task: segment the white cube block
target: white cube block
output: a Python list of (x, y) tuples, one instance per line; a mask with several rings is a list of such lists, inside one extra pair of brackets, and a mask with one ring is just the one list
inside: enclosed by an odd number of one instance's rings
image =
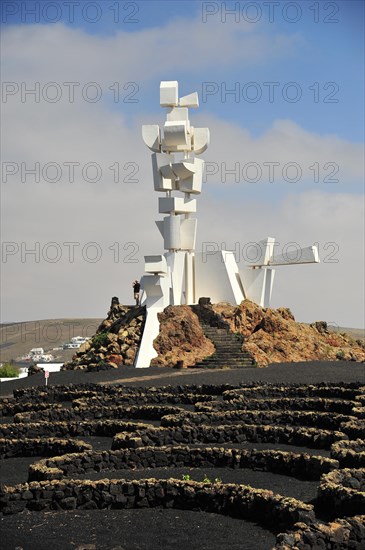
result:
[(160, 84), (160, 105), (163, 107), (171, 107), (178, 106), (178, 81), (162, 81)]
[(189, 120), (188, 115), (188, 109), (186, 108), (175, 107), (171, 109), (171, 110), (167, 115), (166, 117), (167, 121), (180, 121), (180, 122)]

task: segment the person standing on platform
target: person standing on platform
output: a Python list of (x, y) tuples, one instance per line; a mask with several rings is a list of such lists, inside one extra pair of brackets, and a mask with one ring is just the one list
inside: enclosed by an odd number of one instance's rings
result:
[(140, 282), (139, 284), (138, 280), (134, 280), (132, 287), (133, 285), (134, 298), (136, 302), (136, 306), (140, 305), (139, 304), (140, 294)]

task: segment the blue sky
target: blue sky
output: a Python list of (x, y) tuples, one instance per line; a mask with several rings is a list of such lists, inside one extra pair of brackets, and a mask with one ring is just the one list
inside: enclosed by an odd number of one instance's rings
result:
[[(3, 233), (10, 242), (41, 242), (51, 237), (59, 243), (68, 239), (81, 241), (118, 238), (139, 243), (141, 265), (144, 253), (160, 252), (161, 242), (153, 227), (157, 200), (150, 187), (151, 169), (149, 155), (140, 138), (141, 123), (162, 123), (165, 113), (159, 106), (159, 84), (161, 80), (180, 80), (180, 96), (198, 90), (201, 108), (190, 112), (195, 125), (211, 127), (211, 145), (204, 157), (207, 163), (218, 163), (217, 175), (209, 176), (198, 207), (200, 240), (220, 239), (232, 243), (239, 239), (265, 238), (266, 234), (299, 241), (303, 246), (320, 241), (324, 258), (326, 243), (335, 242), (339, 246), (338, 264), (325, 264), (278, 277), (275, 305), (285, 305), (286, 299), (301, 319), (327, 318), (342, 324), (363, 326), (363, 279), (364, 102), (364, 1), (294, 1), (262, 2), (136, 1), (10, 1), (2, 1), (2, 82), (31, 88), (38, 82), (42, 89), (53, 81), (63, 91), (59, 102), (21, 98), (20, 91), (8, 94), (2, 103), (2, 156), (6, 161), (38, 163), (91, 160), (105, 166), (102, 183), (86, 185), (81, 179), (72, 187), (62, 178), (60, 182), (22, 185), (19, 174), (7, 178), (12, 185), (2, 183)], [(79, 304), (67, 299), (66, 288), (51, 310), (50, 301), (36, 299), (53, 288), (47, 280), (67, 280), (70, 266), (67, 262), (53, 265), (23, 263), (14, 255), (3, 267), (7, 296), (3, 312), (5, 320), (32, 319), (75, 314), (102, 316), (106, 301), (114, 293), (127, 303), (129, 290), (118, 289), (119, 282), (136, 278), (135, 266), (126, 265), (112, 276), (109, 288), (99, 290), (93, 304), (88, 301), (89, 284), (95, 288), (101, 272), (113, 271), (113, 266), (78, 265), (77, 288)], [(120, 188), (111, 185), (109, 167), (114, 162), (138, 164), (139, 185)], [(238, 181), (229, 174), (224, 182), (223, 166), (230, 170), (238, 163), (241, 176), (247, 163), (258, 163), (264, 172), (258, 182)], [(296, 291), (298, 283), (307, 288), (309, 274), (318, 278), (314, 310)], [(93, 103), (80, 98), (81, 87), (95, 81), (102, 91), (101, 100)], [(297, 163), (303, 175), (298, 182), (287, 181), (282, 172), (287, 163)], [(68, 102), (64, 82), (77, 82), (75, 103)], [(133, 200), (148, 228), (134, 227)], [(268, 181), (267, 162), (280, 164), (274, 183)], [(337, 308), (332, 299), (343, 287), (350, 289)], [(50, 200), (58, 213), (67, 208), (68, 218), (48, 215)], [(114, 101), (115, 83), (119, 83), (120, 101)], [(330, 285), (325, 299), (320, 285)], [(33, 299), (23, 285), (31, 284)], [(42, 217), (31, 214), (40, 207)], [(236, 13), (224, 14), (225, 6)], [(32, 10), (39, 11), (36, 21)], [(69, 16), (73, 4), (74, 19)], [(354, 271), (349, 277), (348, 266)]]
[[(260, 28), (259, 33), (266, 36), (268, 41), (278, 34), (297, 37), (296, 51), (288, 51), (284, 61), (280, 59), (259, 62), (255, 60), (243, 71), (228, 59), (226, 66), (216, 66), (207, 59), (207, 69), (198, 71), (179, 70), (177, 61), (175, 77), (184, 81), (184, 85), (203, 90), (202, 82), (215, 82), (220, 86), (217, 93), (208, 95), (201, 108), (225, 118), (245, 125), (253, 135), (259, 135), (277, 118), (291, 118), (309, 130), (324, 133), (333, 133), (355, 142), (362, 142), (364, 134), (364, 74), (362, 70), (364, 62), (364, 3), (360, 0), (349, 0), (333, 2), (303, 0), (293, 3), (296, 7), (286, 7), (291, 3), (281, 1), (279, 6), (270, 7), (264, 2), (252, 2), (256, 7), (244, 9), (248, 2), (153, 1), (126, 2), (105, 0), (97, 2), (81, 0), (74, 2), (22, 1), (3, 1), (2, 9), (3, 25), (30, 25), (37, 21), (41, 24), (51, 26), (61, 22), (73, 29), (81, 29), (88, 34), (107, 38), (118, 33), (138, 33), (145, 29), (162, 28), (170, 22), (179, 18), (200, 20), (208, 10), (217, 10), (217, 13), (205, 15), (207, 27), (224, 18), (224, 4), (227, 11), (225, 25), (233, 26), (238, 32), (247, 21), (251, 29)], [(156, 104), (158, 78), (151, 80), (145, 88), (143, 104), (152, 109)], [(233, 94), (225, 95), (222, 83), (231, 91), (239, 83), (240, 99), (238, 104)], [(280, 84), (272, 87), (274, 97), (272, 104), (269, 100), (269, 82)], [(286, 90), (291, 101), (300, 93), (301, 97), (296, 103), (283, 99)], [(250, 82), (257, 83), (256, 87), (244, 88)], [(252, 101), (260, 91), (262, 95), (256, 102)], [(237, 15), (229, 14), (228, 10), (234, 10)], [(295, 81), (296, 86), (284, 87)], [(187, 24), (187, 39), (190, 30)], [(188, 51), (184, 55), (195, 55)]]

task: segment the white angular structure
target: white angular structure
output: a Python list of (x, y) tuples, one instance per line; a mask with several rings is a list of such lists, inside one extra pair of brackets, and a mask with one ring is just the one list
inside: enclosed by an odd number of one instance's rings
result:
[(159, 333), (158, 313), (162, 312), (167, 305), (195, 304), (202, 296), (209, 297), (213, 303), (224, 301), (239, 305), (246, 297), (264, 307), (269, 307), (275, 273), (274, 266), (319, 262), (318, 249), (313, 246), (280, 255), (274, 255), (275, 238), (268, 238), (257, 243), (258, 251), (257, 258), (243, 268), (239, 268), (231, 251), (195, 253), (197, 219), (192, 217), (198, 207), (196, 198), (202, 191), (204, 161), (196, 156), (203, 153), (209, 145), (210, 136), (208, 128), (195, 128), (190, 123), (188, 110), (199, 106), (198, 94), (195, 92), (179, 98), (178, 81), (165, 81), (160, 83), (160, 106), (167, 108), (166, 121), (162, 129), (157, 125), (146, 125), (142, 127), (142, 136), (145, 143), (152, 152), (152, 165), (154, 190), (163, 194), (158, 200), (159, 212), (164, 218), (155, 222), (164, 240), (165, 254), (145, 257), (145, 275), (141, 278), (142, 304), (146, 305), (147, 314), (143, 336), (135, 364), (135, 368), (146, 368), (157, 354), (152, 343)]

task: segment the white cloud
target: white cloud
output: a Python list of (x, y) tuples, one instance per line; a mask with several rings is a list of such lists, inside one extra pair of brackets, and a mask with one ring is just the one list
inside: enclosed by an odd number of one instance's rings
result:
[(8, 80), (16, 80), (20, 73), (23, 80), (59, 81), (63, 78), (86, 82), (96, 80), (106, 82), (124, 81), (133, 79), (139, 82), (144, 82), (158, 75), (167, 76), (177, 69), (190, 71), (228, 65), (233, 66), (237, 63), (251, 65), (279, 57), (292, 57), (303, 42), (301, 36), (296, 33), (289, 35), (273, 34), (269, 36), (263, 32), (261, 25), (245, 23), (238, 25), (226, 25), (216, 21), (204, 25), (198, 17), (194, 19), (179, 18), (164, 26), (132, 32), (119, 32), (109, 37), (88, 34), (81, 30), (67, 27), (62, 24), (14, 26), (5, 29), (3, 37), (3, 54), (6, 59), (5, 73)]
[[(270, 175), (272, 175), (274, 184), (284, 182), (286, 178), (290, 182), (300, 176), (297, 183), (306, 182), (316, 183), (316, 177), (319, 184), (334, 186), (333, 182), (326, 182), (326, 178), (337, 180), (339, 184), (362, 182), (364, 177), (363, 156), (363, 145), (350, 142), (335, 135), (322, 135), (306, 130), (291, 120), (276, 120), (268, 130), (258, 137), (253, 137), (249, 132), (238, 125), (212, 116), (203, 116), (199, 115), (195, 124), (210, 126), (212, 138), (210, 147), (205, 156), (208, 162), (217, 163), (217, 175), (212, 164), (207, 175), (207, 182), (211, 183), (223, 181), (226, 171), (226, 183), (237, 183), (235, 173), (229, 174), (229, 170), (234, 171), (236, 163), (239, 174), (237, 180), (242, 183), (257, 179), (261, 183), (269, 182)], [(270, 168), (268, 163), (280, 163)], [(291, 167), (284, 168), (288, 164), (298, 164)], [(258, 168), (253, 167), (254, 162), (258, 164)], [(245, 165), (251, 162), (251, 167)]]

